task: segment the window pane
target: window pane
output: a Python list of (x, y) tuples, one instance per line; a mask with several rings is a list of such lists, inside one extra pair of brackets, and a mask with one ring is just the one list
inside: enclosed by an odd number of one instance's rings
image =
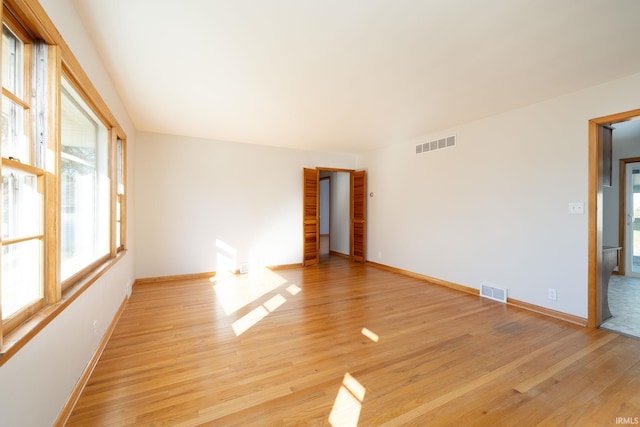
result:
[(119, 136), (116, 140), (116, 189), (116, 227), (115, 246), (118, 251), (124, 249), (123, 246), (124, 239), (122, 234), (123, 230), (122, 224), (124, 215), (123, 211), (124, 195), (125, 190), (124, 185), (124, 142)]
[(121, 138), (117, 138), (116, 143), (116, 174), (117, 194), (124, 194), (123, 164), (124, 159), (123, 156), (123, 146), (122, 148), (123, 142)]
[(38, 238), (19, 243), (3, 246), (2, 261), (2, 315), (5, 319), (35, 300), (42, 298), (42, 278), (41, 269), (43, 253), (42, 242)]
[(43, 194), (38, 188), (38, 176), (7, 167), (2, 167), (2, 240), (21, 238), (42, 235), (43, 217)]
[(21, 105), (17, 104), (5, 96), (3, 96), (2, 101), (2, 156), (6, 158), (12, 157), (17, 159), (26, 164), (30, 164), (30, 152), (26, 135), (25, 134), (25, 118), (26, 114), (25, 110)]
[(101, 257), (109, 253), (109, 234), (110, 228), (109, 193), (110, 183), (108, 175), (107, 129), (93, 113), (70, 85), (63, 80), (62, 101), (62, 127), (61, 212), (61, 276), (64, 280)]
[(2, 48), (2, 85), (22, 100), (24, 88), (24, 43), (14, 35), (7, 27), (3, 25)]
[(122, 244), (121, 239), (121, 223), (118, 221), (116, 224), (116, 240), (115, 245), (116, 243), (116, 248), (120, 248), (121, 244)]

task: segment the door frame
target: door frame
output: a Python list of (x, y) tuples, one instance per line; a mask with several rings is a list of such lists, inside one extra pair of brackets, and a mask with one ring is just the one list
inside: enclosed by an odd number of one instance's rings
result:
[(603, 187), (602, 183), (603, 171), (603, 158), (600, 148), (602, 137), (601, 126), (610, 126), (640, 116), (640, 109), (636, 109), (588, 120), (588, 249), (588, 312), (587, 327), (592, 328), (598, 328), (602, 321), (602, 310), (601, 306), (602, 296), (602, 261), (603, 203)]
[[(316, 167), (317, 175), (317, 189), (319, 195), (319, 190), (320, 172), (345, 172), (350, 174), (350, 181), (353, 182), (353, 174), (358, 171), (354, 169), (333, 168), (325, 167)], [(353, 261), (354, 260), (353, 245), (353, 223), (350, 226), (349, 244), (350, 250), (349, 258)], [(349, 202), (350, 206), (350, 210), (352, 210), (354, 198), (353, 189), (352, 187), (350, 190), (350, 198)], [(319, 224), (316, 220), (318, 224), (317, 232), (318, 234), (317, 238), (316, 253), (319, 253)], [(303, 245), (303, 265), (307, 265), (304, 260), (305, 256), (304, 242)], [(366, 263), (366, 245), (365, 248), (365, 255), (363, 261), (361, 262)], [(366, 187), (365, 189), (365, 211), (366, 209)], [(364, 227), (366, 236), (366, 216)], [(316, 210), (319, 214), (319, 204)], [(354, 214), (351, 211), (350, 217)], [(304, 168), (308, 170), (312, 168)], [(350, 222), (352, 222), (352, 218), (350, 218)], [(303, 221), (303, 228), (304, 226), (304, 219)]]
[(626, 275), (627, 243), (626, 217), (627, 199), (627, 181), (626, 183), (627, 177), (626, 173), (627, 165), (631, 163), (640, 163), (640, 157), (630, 158), (620, 159), (619, 164), (619, 174), (620, 178), (619, 191), (619, 216), (618, 220), (619, 230), (619, 236), (618, 241), (620, 246), (622, 247), (618, 271), (620, 275)]

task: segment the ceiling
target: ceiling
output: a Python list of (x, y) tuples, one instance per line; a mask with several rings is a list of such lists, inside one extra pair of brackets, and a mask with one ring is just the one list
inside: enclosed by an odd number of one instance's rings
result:
[(640, 72), (640, 1), (634, 0), (185, 0), (73, 0), (82, 19), (94, 41), (137, 129), (143, 131), (303, 149), (356, 153), (411, 140), (432, 132)]
[(615, 123), (611, 126), (614, 128), (613, 137), (613, 144), (620, 140), (629, 140), (633, 141), (634, 146), (639, 146), (638, 141), (640, 138), (640, 116), (635, 118), (627, 121)]

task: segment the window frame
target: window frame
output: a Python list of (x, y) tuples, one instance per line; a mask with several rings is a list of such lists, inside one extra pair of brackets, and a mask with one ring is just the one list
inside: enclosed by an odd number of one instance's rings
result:
[[(40, 303), (24, 309), (19, 320), (2, 319), (0, 303), (0, 367), (32, 338), (105, 273), (126, 255), (126, 134), (90, 80), (53, 23), (37, 0), (3, 0), (0, 10), (0, 19), (16, 36), (33, 41), (25, 67), (29, 74), (24, 82), (26, 91), (32, 88), (32, 73), (43, 74), (46, 84), (42, 107), (38, 100), (30, 102), (29, 108), (44, 108), (46, 115), (43, 122), (36, 125), (44, 126), (46, 150), (54, 154), (45, 159), (38, 160), (36, 151), (43, 148), (38, 145), (41, 141), (30, 142), (31, 162), (41, 161), (38, 168), (2, 157), (0, 167), (28, 168), (30, 173), (37, 169), (38, 183), (44, 187), (43, 213), (44, 253), (41, 267), (44, 284), (43, 297)], [(63, 76), (69, 81), (82, 99), (107, 129), (107, 144), (109, 188), (109, 249), (108, 253), (63, 281), (60, 280), (61, 206), (61, 104)], [(37, 43), (44, 43), (46, 47), (46, 70), (34, 70), (32, 64), (34, 59)], [(122, 194), (118, 193), (116, 151), (116, 143), (119, 138), (122, 142), (122, 173), (121, 182)], [(120, 210), (120, 244), (116, 247), (116, 209)], [(32, 132), (36, 123), (25, 125), (25, 132)], [(30, 113), (27, 120), (35, 120)], [(25, 99), (31, 99), (26, 92)]]

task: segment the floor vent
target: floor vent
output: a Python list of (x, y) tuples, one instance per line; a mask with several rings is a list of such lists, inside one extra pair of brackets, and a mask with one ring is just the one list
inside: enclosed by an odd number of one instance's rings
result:
[(500, 288), (484, 285), (481, 286), (480, 296), (501, 302), (503, 303), (507, 303), (507, 289)]
[(442, 138), (435, 140), (422, 143), (416, 145), (416, 154), (421, 154), (447, 148), (456, 146), (456, 136), (450, 136), (448, 137)]

